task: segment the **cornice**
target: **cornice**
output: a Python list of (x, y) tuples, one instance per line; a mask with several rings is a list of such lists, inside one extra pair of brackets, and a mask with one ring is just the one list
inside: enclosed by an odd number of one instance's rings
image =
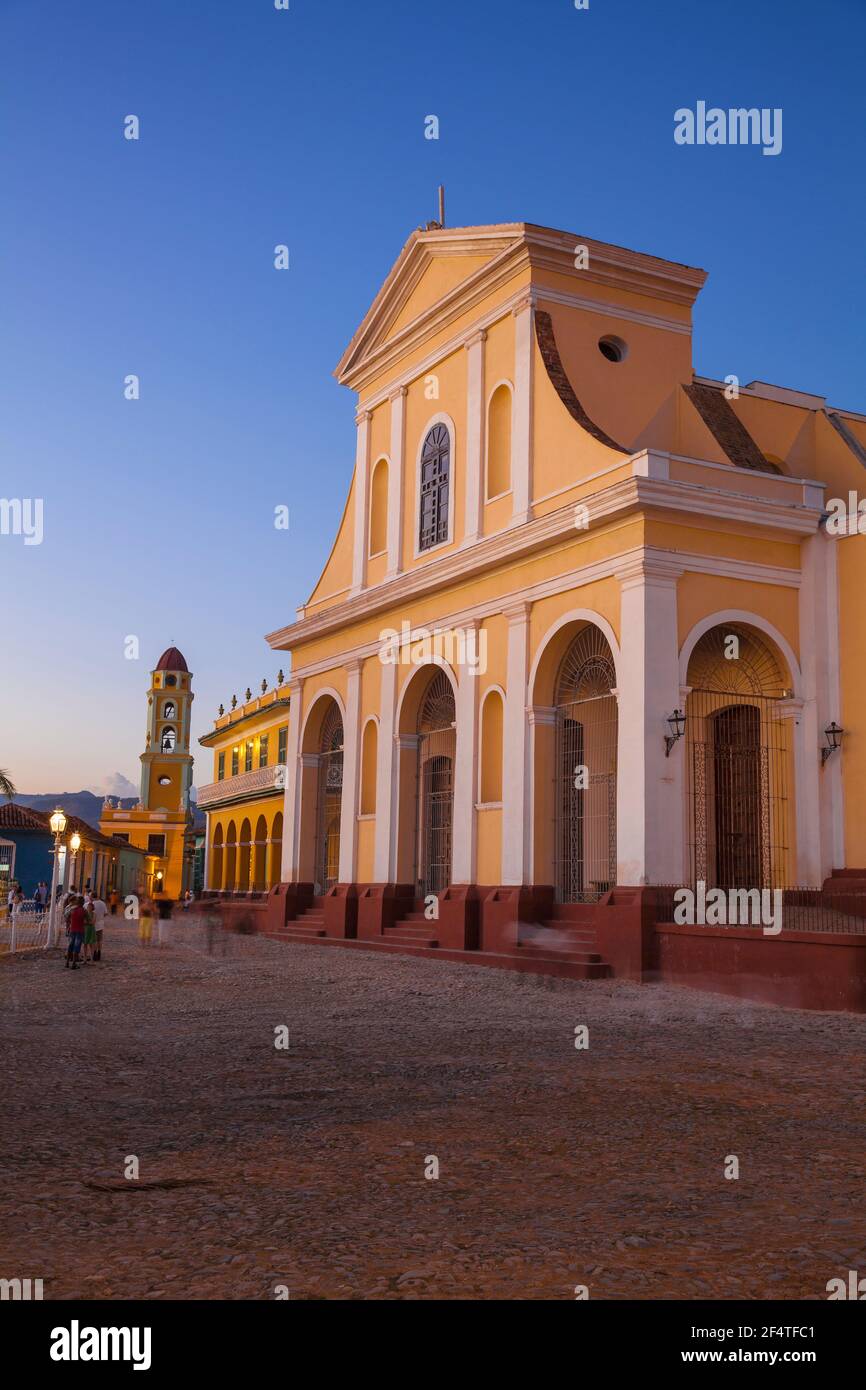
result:
[[(369, 618), (421, 595), (431, 594), (467, 577), (481, 574), (508, 561), (537, 551), (574, 535), (574, 504), (570, 503), (538, 518), (453, 550), (446, 555), (365, 590), (345, 602), (265, 635), (271, 649), (284, 650)], [(646, 509), (688, 513), (706, 519), (737, 522), (744, 527), (766, 528), (802, 537), (816, 532), (822, 514), (820, 509), (766, 499), (752, 494), (717, 490), (690, 483), (632, 476), (584, 499), (590, 507), (590, 526)], [(743, 469), (744, 479), (753, 476)]]

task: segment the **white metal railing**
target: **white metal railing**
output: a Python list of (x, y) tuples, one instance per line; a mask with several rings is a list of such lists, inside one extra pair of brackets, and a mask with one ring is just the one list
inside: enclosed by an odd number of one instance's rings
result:
[(200, 810), (226, 801), (264, 791), (284, 789), (286, 781), (286, 768), (284, 763), (254, 769), (232, 776), (213, 783), (198, 787), (197, 804)]
[(24, 950), (44, 948), (48, 943), (49, 911), (38, 909), (35, 903), (29, 901), (14, 911), (7, 911), (0, 921), (0, 951), (7, 953)]

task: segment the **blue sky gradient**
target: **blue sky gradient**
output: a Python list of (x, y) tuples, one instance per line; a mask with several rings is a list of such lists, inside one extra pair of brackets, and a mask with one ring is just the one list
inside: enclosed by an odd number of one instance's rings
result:
[[(313, 587), (333, 540), (354, 463), (354, 398), (332, 379), (333, 368), (409, 233), (435, 214), (436, 184), (445, 182), (449, 225), (529, 220), (701, 266), (711, 274), (695, 310), (695, 368), (704, 375), (754, 377), (823, 394), (835, 405), (865, 411), (862, 76), (866, 45), (864, 0), (734, 0), (724, 5), (598, 0), (579, 13), (571, 0), (293, 1), (287, 13), (268, 0), (90, 0), (84, 5), (2, 0), (2, 340), (0, 344), (0, 497), (43, 497), (46, 535), (40, 547), (0, 535), (0, 759), (23, 792), (99, 786), (116, 771), (137, 783), (149, 670), (165, 646), (177, 643), (195, 674), (194, 735), (209, 729), (218, 704), (279, 669), (262, 634), (290, 620)], [(701, 99), (715, 106), (782, 107), (784, 144), (777, 158), (748, 147), (677, 147), (672, 113)], [(273, 270), (274, 244), (290, 245), (291, 270)], [(424, 117), (435, 112), (441, 123), (439, 142), (424, 140)], [(140, 375), (141, 400), (124, 400), (123, 378)], [(274, 530), (273, 508), (289, 505), (291, 530)], [(140, 117), (140, 141), (123, 139), (124, 116)], [(124, 660), (125, 635), (139, 636), (141, 660)], [(196, 781), (211, 780), (210, 759), (201, 754)]]

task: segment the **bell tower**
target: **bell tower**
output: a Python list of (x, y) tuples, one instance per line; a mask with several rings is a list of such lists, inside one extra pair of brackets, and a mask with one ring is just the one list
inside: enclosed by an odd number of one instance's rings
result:
[(193, 762), (190, 750), (190, 720), (192, 699), (191, 678), (184, 655), (175, 647), (170, 647), (161, 656), (152, 674), (148, 698), (146, 749), (141, 755), (140, 803), (145, 810), (188, 814)]

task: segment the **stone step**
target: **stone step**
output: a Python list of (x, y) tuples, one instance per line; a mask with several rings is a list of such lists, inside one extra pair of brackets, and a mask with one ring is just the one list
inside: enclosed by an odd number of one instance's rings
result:
[(518, 942), (518, 950), (527, 956), (559, 959), (596, 964), (603, 963), (603, 957), (597, 952), (590, 950), (576, 949), (572, 947), (564, 947), (560, 949), (549, 943), (539, 944), (528, 942)]
[(388, 929), (382, 939), (388, 943), (415, 947), (438, 948), (438, 939), (425, 935), (407, 932), (402, 933), (397, 926)]
[(578, 904), (556, 904), (552, 906), (550, 920), (559, 923), (590, 924), (594, 922), (597, 909), (597, 904), (576, 903)]
[(279, 939), (315, 939), (327, 936), (324, 928), (313, 925), (305, 925), (297, 921), (274, 933), (275, 937)]
[(565, 952), (553, 954), (527, 953), (521, 948), (518, 954), (518, 959), (525, 960), (534, 967), (546, 967), (541, 973), (558, 974), (577, 979), (603, 979), (611, 977), (612, 971), (609, 963), (600, 959), (587, 959)]

